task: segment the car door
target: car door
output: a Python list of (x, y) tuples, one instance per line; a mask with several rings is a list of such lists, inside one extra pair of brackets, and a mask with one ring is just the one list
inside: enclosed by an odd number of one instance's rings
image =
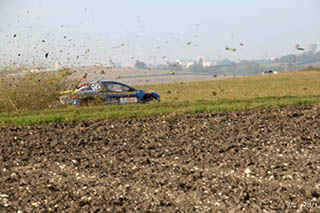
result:
[(136, 103), (138, 99), (137, 98), (135, 90), (123, 84), (115, 82), (105, 82), (105, 89), (104, 98), (108, 101), (114, 103)]

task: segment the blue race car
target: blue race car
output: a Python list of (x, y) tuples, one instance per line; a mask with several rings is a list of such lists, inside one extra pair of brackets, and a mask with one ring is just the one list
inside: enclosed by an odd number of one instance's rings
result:
[(122, 83), (111, 81), (96, 81), (94, 82), (80, 85), (78, 89), (61, 92), (60, 102), (64, 104), (72, 104), (76, 106), (83, 105), (87, 105), (91, 103), (97, 102), (102, 102), (106, 104), (113, 104), (136, 103), (146, 103), (155, 100), (160, 101), (160, 96), (156, 92), (150, 91), (138, 90)]

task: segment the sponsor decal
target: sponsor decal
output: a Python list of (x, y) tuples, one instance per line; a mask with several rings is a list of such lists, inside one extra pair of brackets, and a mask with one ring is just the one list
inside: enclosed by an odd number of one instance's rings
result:
[(120, 103), (137, 103), (138, 99), (137, 101), (137, 97), (122, 97), (124, 98), (120, 98)]

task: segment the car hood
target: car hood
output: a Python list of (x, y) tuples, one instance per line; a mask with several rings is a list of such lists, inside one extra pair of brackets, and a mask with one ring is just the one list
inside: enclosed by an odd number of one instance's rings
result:
[(143, 92), (149, 94), (156, 93), (154, 91), (150, 90), (140, 90)]

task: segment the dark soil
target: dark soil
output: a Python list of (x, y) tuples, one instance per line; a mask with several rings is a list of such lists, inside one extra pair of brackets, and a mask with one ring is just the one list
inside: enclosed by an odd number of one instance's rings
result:
[(320, 212), (320, 106), (311, 107), (272, 109), (258, 109), (246, 112), (187, 115), (173, 115), (161, 117), (59, 124), (54, 124), (18, 127), (0, 127), (0, 212), (221, 212), (278, 212)]

